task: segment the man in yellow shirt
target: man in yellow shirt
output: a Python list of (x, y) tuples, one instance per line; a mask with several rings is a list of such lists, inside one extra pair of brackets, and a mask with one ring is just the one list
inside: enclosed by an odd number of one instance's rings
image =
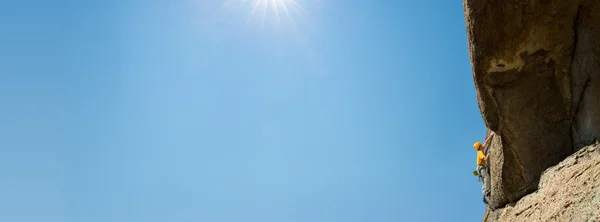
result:
[(487, 139), (485, 141), (483, 145), (479, 142), (475, 142), (474, 147), (477, 151), (477, 171), (478, 175), (482, 178), (482, 188), (483, 200), (486, 205), (487, 201), (486, 197), (490, 198), (489, 197), (490, 191), (491, 193), (490, 186), (490, 176), (487, 167), (487, 163), (489, 156), (484, 153), (484, 149), (487, 147), (490, 140), (494, 134), (494, 132), (491, 132)]

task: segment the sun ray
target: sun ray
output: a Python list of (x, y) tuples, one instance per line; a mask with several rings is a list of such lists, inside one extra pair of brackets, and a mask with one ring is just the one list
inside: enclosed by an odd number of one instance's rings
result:
[(255, 0), (250, 14), (248, 18), (248, 21), (246, 22), (250, 23), (250, 21), (254, 16), (256, 13), (256, 11), (261, 3), (261, 1), (259, 0)]
[(292, 8), (293, 8), (299, 11), (299, 14), (308, 14), (308, 13), (297, 0), (287, 0), (287, 2), (289, 2), (291, 4)]
[(296, 31), (300, 28), (298, 21), (298, 17), (303, 17), (310, 14), (304, 7), (304, 0), (219, 0), (225, 3), (221, 6), (224, 8), (233, 8), (237, 7), (238, 9), (245, 8), (246, 12), (246, 25), (254, 23), (260, 27), (265, 28), (268, 24), (278, 28), (282, 28), (286, 25)]
[[(223, 3), (222, 8), (229, 10), (228, 16), (236, 19), (240, 19), (242, 24), (244, 19), (247, 19), (245, 30), (252, 31), (266, 31), (264, 30), (257, 30), (254, 28), (265, 29), (267, 25), (271, 28), (275, 28), (271, 34), (276, 35), (278, 45), (281, 41), (298, 43), (306, 54), (302, 55), (308, 58), (308, 65), (315, 66), (317, 72), (321, 74), (327, 75), (328, 71), (324, 61), (326, 58), (316, 52), (316, 48), (311, 47), (312, 33), (316, 31), (320, 31), (320, 27), (313, 25), (319, 22), (315, 16), (320, 16), (327, 0), (228, 0), (214, 0)], [(214, 26), (220, 31), (229, 29), (219, 27), (224, 23), (215, 23)], [(234, 25), (245, 25), (235, 22)], [(249, 27), (250, 24), (256, 27)], [(207, 0), (197, 0), (201, 2)], [(231, 35), (233, 33), (225, 33)]]
[(267, 14), (267, 11), (269, 7), (269, 3), (268, 0), (256, 0), (262, 2), (263, 7), (262, 20), (261, 18), (262, 22), (262, 28), (264, 28)]
[(288, 11), (288, 6), (286, 4), (282, 4), (282, 8), (284, 11), (284, 13), (289, 20), (292, 24), (293, 27), (295, 31), (298, 31), (298, 27), (297, 27), (296, 23), (290, 14), (289, 9)]
[[(277, 24), (280, 25), (281, 23), (279, 12), (279, 8), (278, 1), (280, 0), (271, 0), (272, 6), (277, 20)], [(282, 5), (285, 5), (285, 2), (281, 2)]]

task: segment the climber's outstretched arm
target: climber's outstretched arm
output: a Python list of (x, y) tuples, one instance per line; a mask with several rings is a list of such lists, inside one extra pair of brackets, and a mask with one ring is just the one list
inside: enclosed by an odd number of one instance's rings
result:
[(483, 148), (486, 148), (488, 144), (491, 139), (491, 138), (496, 134), (492, 131), (488, 137), (485, 141), (483, 145), (482, 144)]

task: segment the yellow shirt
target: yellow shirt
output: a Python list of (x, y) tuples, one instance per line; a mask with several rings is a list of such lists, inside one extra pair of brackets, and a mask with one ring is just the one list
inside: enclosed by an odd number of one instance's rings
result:
[(485, 155), (483, 151), (477, 151), (477, 164), (480, 165), (486, 165), (486, 162), (484, 158), (485, 158)]

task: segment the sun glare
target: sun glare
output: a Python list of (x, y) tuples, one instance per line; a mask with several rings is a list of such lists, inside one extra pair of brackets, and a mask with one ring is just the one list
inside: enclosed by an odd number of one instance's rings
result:
[(263, 28), (267, 22), (268, 22), (277, 26), (281, 26), (288, 23), (296, 27), (296, 22), (293, 18), (306, 14), (306, 12), (299, 0), (230, 0), (225, 3), (225, 6), (231, 6), (232, 3), (236, 3), (240, 6), (248, 9), (247, 23), (260, 24)]

